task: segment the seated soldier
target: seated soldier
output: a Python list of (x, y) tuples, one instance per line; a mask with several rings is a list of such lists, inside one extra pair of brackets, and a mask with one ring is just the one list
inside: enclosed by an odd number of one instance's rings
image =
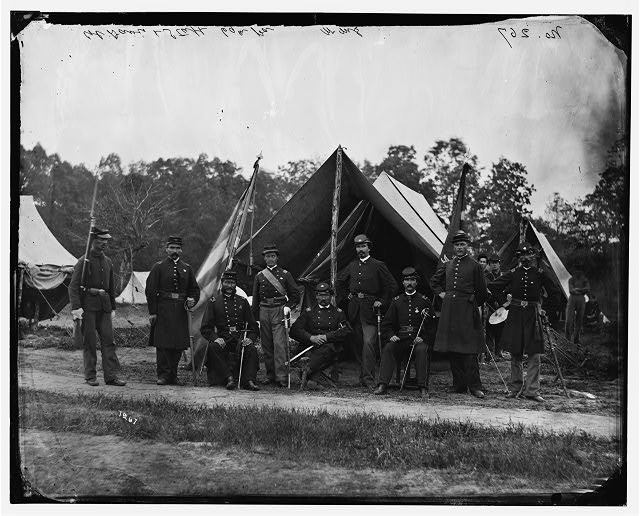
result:
[(305, 346), (314, 346), (310, 351), (310, 359), (302, 373), (300, 389), (304, 390), (309, 380), (315, 380), (325, 368), (332, 364), (341, 348), (346, 337), (352, 331), (344, 312), (330, 303), (332, 292), (330, 285), (325, 282), (320, 282), (316, 287), (317, 306), (305, 309), (294, 323), (290, 332), (290, 337), (296, 340)]
[(433, 310), (431, 301), (425, 296), (416, 291), (417, 283), (417, 273), (413, 267), (407, 267), (402, 272), (405, 292), (393, 299), (382, 323), (382, 338), (386, 344), (382, 352), (379, 383), (373, 394), (380, 395), (385, 394), (398, 358), (404, 355), (408, 356), (411, 346), (415, 344), (414, 352), (418, 385), (421, 396), (427, 396), (427, 388), (426, 384), (428, 341), (433, 339), (433, 331), (435, 314)]
[[(243, 387), (249, 390), (257, 391), (256, 376), (259, 366), (259, 360), (256, 348), (253, 344), (258, 334), (258, 327), (249, 304), (247, 300), (236, 293), (237, 273), (233, 271), (225, 271), (222, 276), (222, 295), (216, 299), (212, 297), (206, 306), (200, 331), (203, 337), (209, 342), (207, 353), (207, 375), (210, 386), (225, 384), (227, 389), (232, 390), (237, 386), (239, 376)], [(242, 357), (242, 369), (240, 372), (240, 361)]]

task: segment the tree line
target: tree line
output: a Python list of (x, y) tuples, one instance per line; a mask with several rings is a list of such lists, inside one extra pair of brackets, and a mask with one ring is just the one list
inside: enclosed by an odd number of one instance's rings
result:
[[(124, 166), (117, 154), (113, 153), (99, 160), (100, 179), (96, 211), (97, 224), (108, 228), (114, 237), (111, 253), (119, 280), (119, 287), (123, 288), (132, 270), (149, 270), (153, 263), (164, 256), (164, 241), (169, 234), (180, 234), (185, 240), (185, 257), (197, 270), (248, 183), (241, 165), (202, 153), (198, 158), (159, 158), (152, 162), (138, 161)], [(497, 251), (516, 229), (522, 217), (531, 217), (530, 198), (536, 187), (528, 182), (526, 165), (501, 157), (486, 171), (479, 167), (477, 157), (460, 138), (436, 141), (419, 161), (414, 146), (392, 145), (380, 163), (375, 164), (367, 160), (356, 164), (370, 181), (385, 172), (423, 195), (446, 226), (453, 207), (463, 163), (469, 163), (472, 168), (466, 180), (466, 226), (477, 250)], [(556, 193), (549, 203), (544, 216), (534, 220), (538, 228), (547, 233), (563, 259), (577, 251), (597, 256), (605, 256), (612, 242), (618, 242), (625, 229), (624, 218), (626, 147), (621, 140), (611, 149), (607, 166), (593, 192), (571, 204)], [(39, 143), (29, 150), (21, 146), (19, 188), (20, 195), (33, 195), (40, 214), (63, 246), (76, 256), (84, 254), (95, 173), (82, 164), (73, 165), (56, 154), (49, 155)], [(319, 160), (305, 159), (286, 163), (275, 172), (259, 171), (253, 224), (256, 231), (273, 215), (322, 164)]]

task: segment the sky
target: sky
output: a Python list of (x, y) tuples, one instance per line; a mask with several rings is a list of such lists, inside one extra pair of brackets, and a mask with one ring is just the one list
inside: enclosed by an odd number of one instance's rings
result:
[(533, 214), (541, 216), (553, 191), (572, 201), (593, 191), (610, 145), (623, 135), (626, 124), (626, 58), (591, 24), (580, 17), (537, 17), (482, 25), (429, 27), (363, 27), (341, 34), (336, 26), (206, 27), (200, 31), (177, 27), (146, 27), (143, 33), (133, 26), (57, 26), (34, 22), (20, 34), (22, 75), (21, 144), (29, 149), (39, 142), (48, 153), (58, 153), (61, 159), (94, 167), (102, 157), (115, 151), (124, 163), (180, 156), (196, 158), (202, 153), (235, 162), (249, 172), (257, 154), (263, 152), (262, 167), (273, 170), (289, 161), (308, 158), (323, 161), (341, 144), (353, 161), (380, 163), (390, 145), (414, 145), (420, 167), (427, 150), (439, 139), (462, 138), (487, 172), (501, 156), (525, 165), (536, 190), (532, 197)]

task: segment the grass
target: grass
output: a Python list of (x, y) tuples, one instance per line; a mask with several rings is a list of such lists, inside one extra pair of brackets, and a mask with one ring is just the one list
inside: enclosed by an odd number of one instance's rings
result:
[[(582, 432), (558, 435), (518, 424), (502, 429), (488, 428), (468, 422), (424, 422), (367, 414), (342, 417), (324, 412), (291, 411), (277, 408), (187, 406), (161, 398), (129, 399), (100, 395), (68, 395), (20, 389), (21, 427), (62, 432), (74, 431), (97, 435), (114, 435), (128, 439), (142, 439), (168, 443), (187, 442), (205, 443), (210, 450), (234, 449), (271, 455), (283, 460), (293, 460), (355, 469), (372, 468), (380, 470), (433, 468), (439, 470), (476, 471), (550, 481), (584, 482), (599, 476), (607, 477), (616, 469), (620, 450), (619, 439), (594, 438)], [(118, 413), (123, 410), (139, 420), (135, 425), (124, 420)]]

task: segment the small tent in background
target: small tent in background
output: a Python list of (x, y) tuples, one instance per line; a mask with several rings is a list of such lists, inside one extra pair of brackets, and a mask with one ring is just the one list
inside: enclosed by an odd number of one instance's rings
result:
[(62, 246), (51, 232), (37, 210), (32, 196), (20, 196), (18, 257), (17, 296), (16, 304), (19, 316), (31, 319), (41, 320), (50, 318), (57, 314), (69, 301), (67, 287), (77, 259)]
[(128, 283), (118, 297), (116, 297), (116, 303), (125, 304), (132, 304), (134, 305), (147, 303), (145, 292), (146, 283), (149, 271), (142, 272), (138, 271), (133, 271), (131, 275)]
[(549, 271), (556, 285), (560, 290), (564, 297), (564, 301), (559, 306), (549, 306), (543, 301), (544, 307), (559, 317), (564, 309), (564, 307), (569, 296), (569, 290), (568, 281), (571, 276), (544, 234), (539, 232), (534, 226), (531, 221), (524, 219), (519, 227), (498, 252), (503, 264), (503, 270), (517, 266), (516, 251), (521, 239), (533, 245), (539, 252), (540, 259), (539, 266)]

